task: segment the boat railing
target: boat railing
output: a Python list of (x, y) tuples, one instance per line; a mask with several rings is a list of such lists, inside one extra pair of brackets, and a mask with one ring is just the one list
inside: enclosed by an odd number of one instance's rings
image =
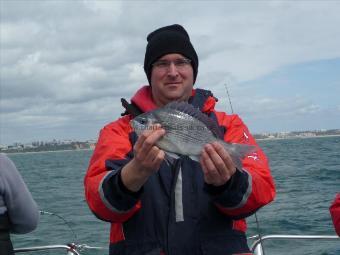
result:
[(105, 250), (108, 248), (90, 246), (85, 244), (81, 244), (69, 243), (71, 244), (61, 245), (51, 245), (37, 246), (18, 248), (14, 249), (14, 254), (21, 253), (36, 251), (58, 250), (63, 250), (65, 251), (67, 255), (81, 255), (82, 250), (91, 250), (89, 249), (96, 250)]
[(256, 235), (249, 238), (247, 239), (251, 240), (255, 239), (251, 245), (250, 248), (252, 252), (256, 255), (262, 255), (264, 254), (263, 249), (263, 242), (269, 240), (317, 240), (332, 241), (336, 240), (340, 241), (340, 237), (336, 235), (268, 235), (260, 236)]
[[(250, 247), (251, 251), (255, 255), (264, 255), (263, 249), (263, 245), (264, 241), (273, 240), (316, 240), (333, 241), (335, 240), (340, 241), (340, 237), (336, 235), (266, 235), (262, 236), (256, 235), (248, 238), (252, 243)], [(81, 252), (85, 250), (105, 250), (108, 248), (90, 246), (85, 244), (79, 244), (71, 243), (64, 245), (50, 245), (30, 247), (18, 248), (14, 249), (15, 254), (20, 253), (36, 251), (59, 250), (65, 250), (67, 255), (81, 255)]]

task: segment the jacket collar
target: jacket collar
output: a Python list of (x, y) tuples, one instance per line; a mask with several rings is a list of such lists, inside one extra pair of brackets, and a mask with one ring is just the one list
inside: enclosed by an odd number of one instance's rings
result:
[[(155, 103), (152, 97), (151, 89), (149, 85), (145, 85), (137, 91), (133, 97), (131, 98), (131, 102), (137, 105), (139, 109), (143, 111), (144, 112), (148, 112), (157, 109), (158, 107)], [(209, 113), (213, 111), (217, 100), (218, 99), (214, 98), (210, 91), (208, 91), (200, 89), (193, 89), (192, 92), (192, 96), (188, 102), (192, 102), (196, 100), (191, 100), (199, 96), (201, 96), (201, 93), (206, 93), (207, 97), (202, 97), (203, 102), (202, 103), (203, 107), (201, 107), (201, 111), (207, 113)]]

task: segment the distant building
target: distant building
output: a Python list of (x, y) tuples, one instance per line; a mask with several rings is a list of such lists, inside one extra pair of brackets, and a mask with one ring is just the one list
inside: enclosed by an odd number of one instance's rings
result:
[(0, 143), (0, 151), (7, 150), (8, 148), (9, 147), (5, 145), (1, 145)]
[(306, 137), (313, 137), (318, 136), (314, 133), (310, 132), (305, 132), (301, 133), (297, 136)]

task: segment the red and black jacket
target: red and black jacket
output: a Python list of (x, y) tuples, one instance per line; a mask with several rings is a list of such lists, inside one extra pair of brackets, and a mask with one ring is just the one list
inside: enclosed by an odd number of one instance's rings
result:
[[(203, 173), (200, 164), (186, 156), (182, 156), (172, 165), (163, 162), (158, 172), (151, 176), (139, 192), (133, 193), (128, 191), (121, 182), (120, 171), (133, 157), (133, 146), (137, 138), (129, 123), (132, 115), (127, 115), (107, 125), (102, 129), (84, 181), (86, 200), (93, 213), (100, 219), (111, 223), (110, 246), (110, 254), (177, 254), (208, 254), (219, 255), (249, 253), (245, 234), (246, 228), (245, 218), (273, 200), (275, 195), (275, 188), (266, 157), (260, 148), (243, 160), (243, 169), (238, 170), (228, 183), (219, 188), (204, 183)], [(228, 142), (249, 144), (257, 146), (256, 142), (241, 119), (236, 115), (229, 115), (214, 110), (216, 100), (209, 91), (195, 89), (189, 102), (215, 120), (224, 132), (224, 140)], [(156, 108), (149, 87), (145, 86), (137, 92), (131, 101), (143, 112), (150, 111)]]
[(330, 207), (330, 212), (334, 226), (336, 232), (339, 237), (340, 235), (340, 193), (338, 193), (335, 198), (331, 206)]

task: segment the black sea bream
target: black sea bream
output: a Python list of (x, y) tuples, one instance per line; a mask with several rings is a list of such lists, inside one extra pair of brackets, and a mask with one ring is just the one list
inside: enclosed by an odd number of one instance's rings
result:
[(164, 136), (155, 144), (160, 148), (172, 156), (175, 154), (187, 155), (194, 160), (198, 161), (200, 155), (204, 145), (210, 143), (217, 141), (228, 151), (235, 165), (238, 169), (242, 169), (242, 159), (247, 155), (255, 151), (256, 147), (254, 146), (243, 144), (227, 143), (220, 138), (224, 136), (223, 135), (216, 122), (203, 113), (186, 102), (171, 102), (165, 106), (156, 110), (142, 114), (134, 118), (131, 122), (131, 124), (137, 134), (140, 135), (143, 131), (155, 127), (152, 125), (159, 124), (166, 131)]

